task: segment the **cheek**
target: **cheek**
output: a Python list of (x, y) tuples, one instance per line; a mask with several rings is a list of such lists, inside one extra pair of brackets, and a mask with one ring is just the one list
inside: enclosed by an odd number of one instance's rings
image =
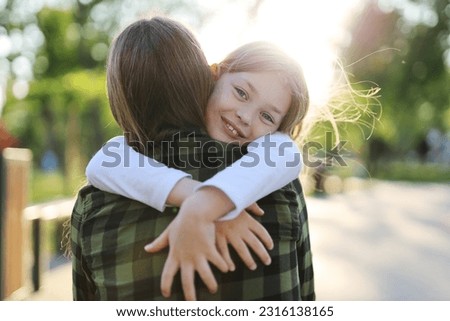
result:
[(214, 120), (214, 113), (209, 107), (206, 112), (206, 118), (205, 116), (206, 122), (206, 126), (207, 128), (211, 128), (212, 124)]
[(217, 112), (213, 109), (215, 108), (209, 107), (206, 110), (206, 121), (209, 122), (213, 121), (215, 117), (217, 114)]
[(208, 113), (212, 113), (217, 110), (217, 105), (218, 107), (217, 100), (217, 96), (213, 93), (210, 97), (208, 101), (206, 112)]
[(208, 109), (216, 113), (220, 112), (224, 112), (228, 110), (230, 106), (230, 101), (232, 101), (233, 96), (230, 96), (230, 92), (226, 90), (220, 86), (218, 86), (213, 92), (210, 97), (208, 103)]

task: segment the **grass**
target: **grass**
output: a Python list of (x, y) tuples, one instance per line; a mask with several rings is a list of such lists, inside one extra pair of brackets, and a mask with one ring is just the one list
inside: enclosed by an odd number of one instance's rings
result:
[[(363, 164), (357, 161), (347, 162), (348, 166), (336, 166), (327, 167), (323, 175), (323, 188), (327, 194), (332, 194), (350, 189), (359, 188), (363, 188), (363, 182), (368, 182), (372, 179), (388, 181), (401, 181), (413, 183), (442, 183), (446, 184), (450, 183), (450, 165), (428, 163), (408, 162), (386, 162), (381, 165), (376, 172), (370, 172), (368, 168)], [(302, 183), (306, 194), (311, 195), (316, 193), (314, 185), (315, 181), (313, 178), (314, 170), (308, 167), (308, 171), (302, 173)]]
[(45, 172), (35, 168), (33, 170), (30, 185), (30, 203), (39, 203), (62, 198), (73, 197), (84, 183), (85, 178), (80, 176), (69, 178), (65, 177), (60, 171)]
[(446, 183), (450, 182), (450, 166), (448, 165), (428, 163), (423, 164), (415, 162), (393, 162), (387, 164), (379, 169), (373, 176), (376, 178), (384, 180), (406, 181), (415, 182), (429, 182)]
[[(34, 168), (31, 176), (29, 202), (31, 204), (42, 203), (58, 199), (71, 197), (75, 196), (77, 192), (84, 182), (84, 177), (79, 176), (70, 178), (64, 176), (61, 171), (45, 172), (39, 169)], [(63, 231), (62, 225), (68, 218), (62, 218), (54, 220), (45, 220), (41, 221), (41, 253), (47, 269), (57, 265), (62, 262), (67, 262), (63, 255), (63, 251), (61, 247), (61, 243)]]

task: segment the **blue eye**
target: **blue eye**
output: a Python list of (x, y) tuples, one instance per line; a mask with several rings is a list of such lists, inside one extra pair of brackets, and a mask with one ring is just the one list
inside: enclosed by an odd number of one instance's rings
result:
[(263, 112), (261, 115), (264, 119), (272, 123), (276, 123), (275, 122), (273, 118), (270, 114)]
[(247, 100), (248, 100), (248, 96), (246, 92), (243, 90), (237, 87), (235, 87), (235, 89), (237, 93), (242, 99)]

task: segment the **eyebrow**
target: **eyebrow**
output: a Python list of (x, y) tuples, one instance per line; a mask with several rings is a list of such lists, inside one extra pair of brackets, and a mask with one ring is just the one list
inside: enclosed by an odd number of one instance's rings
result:
[[(271, 110), (279, 115), (283, 114), (282, 113), (277, 107), (269, 103), (266, 104), (267, 108), (271, 109)], [(244, 78), (243, 79), (243, 80), (247, 85), (250, 89), (252, 91), (256, 94), (259, 94), (258, 90), (251, 84), (251, 82)]]

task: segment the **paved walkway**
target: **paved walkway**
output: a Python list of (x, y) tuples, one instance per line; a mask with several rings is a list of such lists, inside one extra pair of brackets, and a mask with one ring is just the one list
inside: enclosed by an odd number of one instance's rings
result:
[[(439, 184), (416, 184), (385, 182), (378, 182), (366, 188), (326, 197), (308, 197), (307, 201), (309, 212), (316, 278), (317, 300), (450, 300), (450, 199), (450, 186)], [(42, 289), (27, 300), (71, 300), (71, 264), (65, 264), (44, 275)]]
[(321, 199), (317, 198), (307, 199), (310, 212), (310, 223), (317, 287), (317, 299), (322, 300), (450, 300), (450, 185), (418, 184), (380, 182), (370, 188)]

